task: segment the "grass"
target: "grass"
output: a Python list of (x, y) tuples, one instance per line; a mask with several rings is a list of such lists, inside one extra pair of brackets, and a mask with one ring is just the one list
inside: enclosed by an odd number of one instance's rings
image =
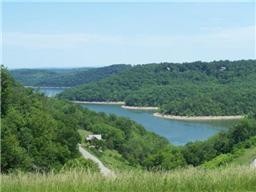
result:
[(117, 173), (117, 177), (113, 178), (106, 178), (97, 173), (91, 173), (74, 171), (56, 174), (51, 173), (49, 174), (26, 174), (22, 173), (6, 175), (1, 175), (1, 190), (7, 192), (99, 192), (103, 191), (108, 192), (162, 192), (160, 191), (167, 192), (184, 192), (191, 191), (195, 192), (208, 191), (232, 191), (236, 192), (251, 191), (256, 191), (256, 171), (248, 167), (236, 166), (238, 167), (229, 167), (221, 169), (205, 170), (204, 169), (192, 168), (178, 170), (167, 172), (155, 172), (139, 171), (123, 172)]
[(129, 162), (124, 158), (123, 158), (121, 154), (114, 150), (110, 150), (109, 149), (102, 151), (102, 152), (98, 157), (104, 164), (105, 165), (112, 170), (116, 171), (117, 170), (127, 170), (136, 169), (135, 167), (129, 166)]
[(88, 135), (92, 134), (92, 133), (86, 130), (80, 129), (78, 129), (78, 133), (79, 133), (82, 139), (82, 143), (85, 143), (85, 139)]
[(121, 171), (125, 170), (138, 169), (134, 167), (129, 165), (129, 162), (124, 158), (122, 156), (118, 151), (114, 150), (106, 149), (102, 150), (98, 150), (94, 148), (90, 148), (88, 144), (84, 143), (83, 145), (82, 143), (82, 147), (88, 151), (92, 154), (96, 156), (103, 164), (109, 168), (114, 171)]
[(251, 147), (253, 148), (245, 149), (244, 148), (243, 154), (239, 156), (240, 157), (234, 159), (231, 164), (238, 165), (250, 165), (252, 161), (256, 158), (256, 147)]
[(90, 132), (82, 129), (78, 129), (78, 131), (82, 139), (82, 141), (81, 143), (84, 148), (96, 156), (109, 168), (113, 170), (125, 170), (136, 169), (133, 167), (129, 166), (129, 162), (127, 162), (127, 160), (122, 157), (122, 155), (115, 150), (106, 149), (101, 151), (102, 152), (96, 151), (94, 150), (97, 150), (89, 147), (90, 144), (86, 142), (84, 138), (93, 133)]

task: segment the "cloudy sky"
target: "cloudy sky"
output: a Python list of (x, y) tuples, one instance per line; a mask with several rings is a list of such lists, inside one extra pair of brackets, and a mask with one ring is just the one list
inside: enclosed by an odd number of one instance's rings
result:
[(139, 3), (88, 3), (82, 2), (78, 3), (58, 2), (25, 2), (21, 3), (5, 1), (2, 6), (2, 52), (3, 64), (10, 68), (28, 68), (63, 67), (103, 66), (113, 64), (125, 63), (134, 64), (158, 62), (185, 62), (198, 60), (207, 61), (225, 59), (235, 60), (240, 59), (255, 59), (255, 3), (251, 2), (244, 3), (234, 2), (202, 3), (198, 2), (188, 3), (166, 2), (158, 3), (154, 2), (148, 3), (143, 2)]

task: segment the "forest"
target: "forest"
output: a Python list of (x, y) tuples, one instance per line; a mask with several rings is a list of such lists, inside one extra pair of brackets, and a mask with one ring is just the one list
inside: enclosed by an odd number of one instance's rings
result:
[[(1, 167), (3, 172), (9, 172), (14, 170), (33, 171), (42, 171), (59, 170), (70, 160), (77, 158), (79, 156), (77, 144), (82, 140), (78, 132), (78, 129), (88, 130), (94, 133), (102, 133), (104, 140), (103, 147), (107, 149), (114, 149), (120, 153), (132, 166), (143, 166), (146, 159), (162, 150), (169, 149), (170, 145), (167, 140), (155, 134), (146, 131), (143, 127), (128, 119), (119, 117), (112, 115), (109, 116), (103, 113), (98, 114), (94, 112), (84, 109), (76, 104), (52, 98), (48, 98), (41, 94), (32, 92), (32, 89), (26, 88), (15, 82), (6, 69), (1, 68), (1, 93), (2, 99), (1, 112)], [(182, 153), (173, 154), (169, 153), (170, 156), (178, 157)]]
[(222, 115), (245, 115), (251, 112), (256, 112), (256, 60), (247, 60), (231, 61), (226, 60), (222, 61), (184, 63), (180, 64), (176, 63), (168, 63), (137, 65), (128, 70), (122, 72), (97, 81), (67, 89), (59, 95), (59, 98), (84, 101), (125, 101), (126, 105), (133, 106), (156, 106), (160, 108), (159, 111), (164, 114), (195, 116)]
[[(5, 173), (17, 170), (35, 172), (48, 172), (52, 170), (58, 171), (72, 163), (69, 161), (76, 160), (79, 156), (77, 144), (81, 142), (81, 137), (77, 130), (86, 130), (95, 133), (101, 134), (104, 139), (100, 144), (103, 150), (115, 150), (128, 162), (131, 167), (150, 170), (167, 170), (190, 166), (218, 167), (230, 161), (237, 156), (237, 151), (239, 151), (256, 146), (256, 116), (253, 112), (228, 131), (219, 133), (206, 141), (200, 141), (186, 144), (185, 146), (172, 146), (166, 139), (155, 134), (147, 131), (140, 125), (128, 119), (102, 113), (93, 112), (83, 108), (76, 104), (54, 98), (48, 98), (41, 94), (35, 93), (29, 88), (25, 88), (14, 80), (3, 66), (1, 69), (1, 95), (2, 99), (1, 110), (1, 170)], [(86, 166), (94, 167), (87, 162)]]
[(84, 68), (56, 69), (16, 69), (10, 71), (15, 80), (26, 86), (36, 86), (41, 87), (39, 86), (52, 87), (72, 87), (77, 85), (84, 84), (102, 79), (107, 77), (119, 73), (132, 67), (129, 65), (124, 65), (118, 64), (120, 65), (113, 65), (105, 67), (93, 68), (84, 67)]

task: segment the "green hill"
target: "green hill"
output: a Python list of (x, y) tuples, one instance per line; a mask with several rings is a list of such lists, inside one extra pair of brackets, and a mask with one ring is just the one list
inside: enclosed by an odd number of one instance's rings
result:
[(183, 63), (183, 64), (168, 63), (137, 65), (126, 71), (98, 81), (68, 89), (61, 93), (58, 97), (72, 100), (93, 101), (125, 101), (126, 105), (135, 106), (156, 106), (160, 107), (160, 112), (165, 114), (197, 116), (204, 115), (241, 115), (256, 111), (256, 60), (241, 60), (239, 61), (224, 61)]
[(96, 68), (85, 68), (63, 69), (22, 69), (12, 70), (11, 73), (16, 80), (26, 86), (35, 86), (58, 87), (70, 87), (91, 82), (99, 80), (129, 69), (132, 66), (128, 65), (111, 65), (111, 66)]
[(68, 76), (79, 71), (81, 72), (90, 70), (92, 68), (75, 68), (67, 69), (63, 68), (63, 69), (54, 68), (51, 68), (47, 69), (16, 69), (10, 70), (11, 75), (15, 78), (14, 79), (20, 83), (25, 86), (35, 86), (40, 85), (40, 82), (49, 79), (55, 78), (59, 76), (63, 76), (64, 74)]
[[(229, 130), (218, 134), (208, 140), (189, 143), (184, 146), (175, 147), (168, 143), (166, 139), (147, 131), (143, 127), (128, 119), (102, 113), (96, 113), (82, 108), (78, 105), (53, 98), (48, 98), (23, 87), (14, 81), (6, 69), (1, 68), (1, 170), (1, 189), (7, 191), (132, 191), (234, 191), (255, 191), (256, 172), (248, 166), (248, 160), (254, 158), (256, 142), (255, 138), (256, 132), (256, 115), (252, 114), (242, 120)], [(92, 151), (97, 155), (109, 166), (116, 168), (117, 178), (105, 178), (99, 174), (96, 165), (90, 161), (79, 158), (77, 144), (82, 141), (80, 135), (84, 136), (89, 133), (102, 133), (103, 141), (95, 142)], [(238, 166), (243, 160), (246, 166), (242, 167)]]
[(250, 166), (250, 165), (256, 157), (256, 136), (251, 137), (251, 138), (237, 144), (233, 146), (233, 149), (228, 153), (223, 154), (223, 153), (208, 161), (202, 164), (203, 167), (208, 168), (214, 168), (222, 166), (233, 165), (239, 165)]
[[(48, 98), (23, 87), (14, 81), (6, 69), (1, 68), (1, 97), (2, 101), (1, 106), (1, 168), (2, 172), (10, 172), (15, 170), (32, 171), (41, 171), (46, 172), (52, 170), (58, 170), (70, 160), (79, 157), (77, 144), (81, 142), (81, 138), (77, 130), (85, 130), (94, 133), (102, 134), (104, 141), (95, 145), (105, 150), (116, 150), (132, 167), (145, 167), (145, 162), (153, 155), (157, 155), (160, 151), (172, 150), (172, 147), (167, 140), (155, 134), (146, 131), (143, 127), (128, 119), (119, 117), (112, 115), (100, 114), (84, 109), (78, 105), (52, 98)], [(180, 152), (174, 154), (170, 153), (169, 156), (175, 158), (170, 164), (176, 166), (183, 163)]]
[(233, 165), (250, 165), (255, 158), (256, 160), (256, 146), (252, 147), (244, 149), (243, 148), (242, 154), (235, 158), (231, 163)]

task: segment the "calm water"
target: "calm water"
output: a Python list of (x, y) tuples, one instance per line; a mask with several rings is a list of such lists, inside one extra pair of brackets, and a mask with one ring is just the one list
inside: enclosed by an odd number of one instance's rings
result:
[[(127, 117), (131, 119), (144, 126), (148, 130), (162, 136), (166, 138), (173, 144), (178, 145), (182, 145), (188, 142), (193, 141), (200, 140), (204, 140), (217, 133), (223, 130), (227, 130), (227, 128), (231, 126), (236, 122), (232, 121), (228, 121), (196, 122), (180, 121), (164, 119), (153, 116), (152, 112), (139, 111), (133, 110), (124, 109), (117, 105), (105, 105), (87, 104), (83, 104), (83, 106), (91, 110), (98, 112), (104, 112), (110, 114), (114, 114), (120, 116)], [(65, 88), (40, 88), (39, 90), (44, 93), (48, 96), (53, 96), (61, 92)]]
[(235, 122), (231, 121), (220, 121), (204, 122), (180, 121), (164, 119), (153, 116), (152, 112), (139, 111), (124, 109), (117, 105), (105, 105), (87, 104), (82, 105), (89, 109), (93, 110), (97, 112), (104, 112), (110, 114), (115, 114), (119, 116), (127, 117), (131, 119), (144, 126), (148, 130), (156, 133), (168, 139), (172, 143), (176, 145), (182, 145), (187, 143), (187, 142), (199, 140), (204, 140), (213, 135), (223, 130), (225, 130)]
[(57, 95), (57, 94), (62, 92), (65, 88), (59, 87), (32, 87), (33, 89), (40, 92), (40, 93), (44, 93), (45, 95), (49, 97), (53, 97)]

